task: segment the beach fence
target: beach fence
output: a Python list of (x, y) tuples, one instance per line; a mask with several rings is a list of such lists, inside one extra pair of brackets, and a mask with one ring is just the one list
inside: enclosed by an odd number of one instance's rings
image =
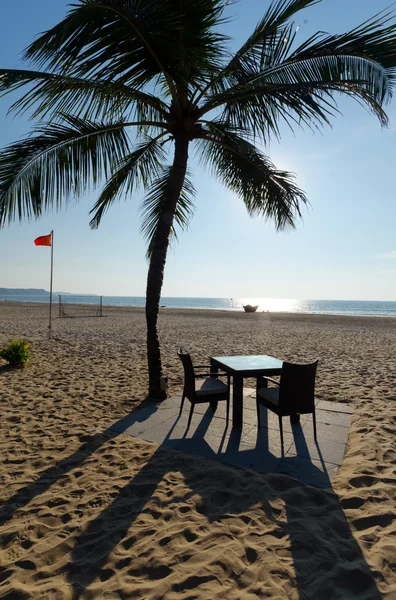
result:
[(59, 312), (58, 314), (59, 318), (88, 317), (103, 317), (103, 303), (102, 296), (78, 296), (66, 294), (67, 295), (58, 295), (58, 306)]

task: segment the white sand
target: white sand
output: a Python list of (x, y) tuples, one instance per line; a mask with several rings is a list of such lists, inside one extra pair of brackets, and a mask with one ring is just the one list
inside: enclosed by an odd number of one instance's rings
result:
[(252, 600), (256, 598), (392, 600), (396, 598), (395, 490), (396, 476), (395, 424), (396, 410), (396, 319), (290, 315), (251, 315), (206, 311), (163, 310), (159, 321), (165, 373), (170, 377), (171, 393), (180, 391), (182, 376), (176, 352), (180, 345), (188, 348), (199, 363), (216, 354), (270, 354), (282, 359), (299, 360), (320, 359), (317, 397), (356, 404), (347, 452), (331, 493), (310, 487), (281, 475), (260, 475), (195, 458), (106, 430), (109, 425), (126, 414), (144, 398), (146, 387), (145, 328), (144, 313), (138, 309), (107, 310), (108, 317), (54, 320), (55, 340), (46, 340), (47, 312), (44, 306), (0, 304), (0, 346), (13, 337), (25, 337), (32, 342), (32, 363), (27, 369), (12, 371), (0, 366), (1, 437), (0, 598), (15, 600), (28, 598), (63, 599), (129, 598), (179, 600), (205, 599)]

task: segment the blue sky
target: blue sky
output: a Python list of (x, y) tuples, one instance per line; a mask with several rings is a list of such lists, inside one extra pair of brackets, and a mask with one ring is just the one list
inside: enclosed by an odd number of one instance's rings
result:
[[(242, 202), (202, 169), (194, 158), (190, 164), (197, 193), (195, 215), (187, 232), (180, 234), (178, 243), (168, 252), (163, 296), (256, 297), (396, 300), (395, 177), (393, 168), (396, 140), (396, 103), (388, 105), (391, 124), (389, 129), (382, 129), (376, 119), (352, 100), (340, 99), (339, 106), (343, 114), (321, 132), (283, 130), (281, 143), (272, 143), (267, 152), (277, 166), (296, 173), (298, 185), (307, 193), (310, 204), (296, 230), (276, 234), (273, 224), (249, 217)], [(38, 221), (23, 224), (15, 223), (0, 230), (0, 287), (35, 287), (48, 289), (49, 249), (32, 245), (35, 237), (55, 231), (55, 261), (54, 290), (109, 295), (144, 295), (147, 269), (145, 242), (140, 233), (139, 194), (115, 205), (106, 215), (98, 231), (90, 231), (88, 213), (97, 195), (93, 193), (59, 213), (52, 213)], [(66, 13), (67, 0), (14, 0), (2, 4), (0, 26), (0, 67), (21, 67), (20, 53), (38, 33), (56, 24)], [(303, 40), (317, 30), (339, 33), (351, 28), (389, 5), (389, 0), (323, 0), (323, 2), (301, 13), (299, 38)], [(236, 49), (250, 33), (268, 5), (267, 0), (242, 0), (228, 10), (236, 16), (226, 31), (235, 38)], [(0, 148), (28, 132), (31, 125), (25, 117), (6, 116), (11, 98), (0, 99)]]

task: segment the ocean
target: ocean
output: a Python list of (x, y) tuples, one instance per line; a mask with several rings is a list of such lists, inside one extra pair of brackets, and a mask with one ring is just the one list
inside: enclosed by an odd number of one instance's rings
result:
[[(164, 297), (161, 300), (161, 306), (176, 308), (228, 310), (243, 311), (242, 304), (258, 305), (257, 312), (267, 311), (272, 312), (283, 312), (317, 314), (359, 315), (396, 316), (396, 301), (364, 301), (342, 300), (312, 300), (265, 298), (236, 298)], [(23, 290), (19, 293), (9, 293), (2, 291), (0, 295), (0, 300), (27, 302), (48, 302), (49, 294)], [(121, 306), (144, 307), (145, 297), (113, 296), (102, 296), (103, 306)], [(82, 295), (62, 294), (62, 299), (68, 303), (83, 304), (99, 304), (99, 296), (89, 295)], [(54, 303), (58, 302), (58, 294), (53, 294)]]

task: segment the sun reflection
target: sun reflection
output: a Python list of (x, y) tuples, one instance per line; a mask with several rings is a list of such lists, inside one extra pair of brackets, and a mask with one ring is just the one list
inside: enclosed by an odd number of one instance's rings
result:
[(257, 312), (297, 312), (301, 309), (300, 305), (301, 301), (297, 299), (273, 298), (240, 298), (236, 299), (233, 299), (233, 307), (242, 309), (243, 305), (247, 305), (258, 306)]

